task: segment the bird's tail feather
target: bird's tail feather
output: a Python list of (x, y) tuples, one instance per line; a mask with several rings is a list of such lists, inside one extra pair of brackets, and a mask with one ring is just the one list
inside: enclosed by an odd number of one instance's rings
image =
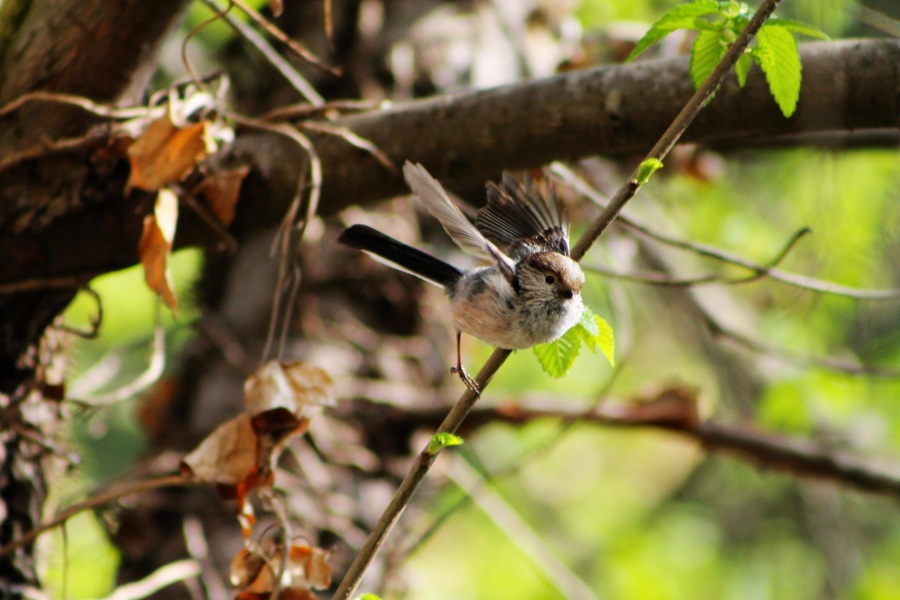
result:
[(463, 271), (429, 254), (401, 242), (365, 225), (353, 225), (345, 230), (339, 237), (339, 243), (364, 251), (375, 259), (399, 270), (405, 271), (440, 287), (448, 288), (455, 284), (463, 275)]

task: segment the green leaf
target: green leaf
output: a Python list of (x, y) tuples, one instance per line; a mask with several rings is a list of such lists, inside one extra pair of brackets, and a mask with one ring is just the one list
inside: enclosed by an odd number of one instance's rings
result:
[(689, 3), (676, 6), (657, 21), (653, 25), (641, 39), (626, 59), (626, 63), (632, 60), (652, 45), (672, 32), (678, 29), (698, 29), (698, 18), (708, 15), (719, 13), (721, 4), (716, 0), (696, 0)]
[(586, 306), (579, 322), (571, 328), (560, 338), (550, 343), (534, 346), (533, 351), (544, 371), (554, 378), (561, 378), (566, 375), (573, 365), (583, 343), (593, 354), (599, 349), (613, 366), (614, 364), (614, 338), (611, 326), (602, 318), (595, 314)]
[(744, 53), (738, 60), (734, 68), (738, 81), (740, 87), (744, 87), (752, 64), (752, 56), (748, 53)]
[(776, 17), (772, 17), (766, 22), (766, 26), (779, 27), (783, 28), (795, 34), (799, 34), (818, 39), (825, 40), (830, 39), (828, 35), (814, 26), (798, 21)]
[(595, 314), (589, 307), (585, 306), (580, 319), (579, 323), (591, 336), (595, 336), (599, 334), (599, 328), (594, 318)]
[(581, 320), (573, 329), (592, 353), (596, 353), (598, 348), (610, 363), (611, 366), (615, 366), (614, 349), (614, 337), (612, 328), (606, 320), (595, 314), (586, 307)]
[(790, 31), (784, 28), (764, 25), (757, 35), (757, 44), (752, 53), (754, 59), (762, 69), (769, 85), (770, 91), (785, 117), (790, 117), (795, 110), (799, 97), (801, 78), (801, 65), (796, 41)]
[(440, 432), (442, 433), (437, 433), (432, 436), (427, 447), (428, 454), (435, 455), (441, 451), (445, 447), (460, 445), (464, 443), (462, 438), (454, 434), (446, 432)]
[(605, 319), (595, 314), (594, 319), (597, 324), (599, 331), (594, 337), (597, 346), (611, 365), (615, 367), (615, 346), (613, 329)]
[(655, 158), (650, 158), (641, 162), (637, 170), (637, 174), (636, 179), (639, 185), (644, 185), (649, 179), (652, 174), (663, 167), (663, 163), (659, 160)]
[(552, 377), (561, 379), (571, 368), (579, 354), (582, 338), (577, 330), (581, 325), (577, 325), (568, 330), (563, 336), (551, 342), (534, 346), (533, 351), (544, 371)]
[(378, 596), (374, 594), (370, 593), (366, 593), (354, 599), (355, 600), (380, 600), (382, 599)]
[(699, 88), (712, 72), (726, 50), (721, 38), (721, 32), (711, 31), (701, 31), (697, 36), (692, 47), (690, 65), (690, 76), (695, 89)]

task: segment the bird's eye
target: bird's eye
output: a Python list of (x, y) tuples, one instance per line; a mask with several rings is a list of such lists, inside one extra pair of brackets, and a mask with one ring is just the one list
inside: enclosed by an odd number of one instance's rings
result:
[(547, 284), (552, 284), (556, 281), (555, 280), (554, 276), (550, 275), (548, 275), (545, 280)]

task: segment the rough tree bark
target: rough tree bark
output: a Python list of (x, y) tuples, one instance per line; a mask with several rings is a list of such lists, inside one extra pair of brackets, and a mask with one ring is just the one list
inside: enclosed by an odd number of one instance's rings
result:
[[(183, 0), (109, 2), (105, 0), (20, 0), (0, 3), (0, 106), (30, 91), (42, 90), (83, 95), (102, 102), (132, 102), (144, 89), (155, 67), (155, 52), (162, 37), (169, 30), (187, 2)], [(38, 349), (37, 344), (44, 329), (70, 301), (78, 287), (56, 287), (0, 296), (0, 434), (0, 544), (33, 527), (39, 518), (45, 487), (44, 476), (40, 462), (47, 449), (36, 443), (43, 427), (52, 425), (52, 411), (28, 410), (41, 402)], [(109, 210), (112, 201), (121, 200), (121, 189), (109, 185), (117, 178), (93, 168), (86, 152), (57, 154), (49, 153), (39, 159), (24, 161), (0, 173), (0, 231), (5, 240), (25, 239), (41, 231), (58, 216), (80, 212), (88, 206), (102, 204)], [(83, 110), (35, 102), (0, 119), (0, 156), (5, 160), (13, 156), (40, 152), (53, 141), (83, 135), (94, 122)], [(35, 573), (30, 548), (25, 548), (9, 560), (0, 561), (0, 594), (11, 598), (10, 585), (35, 583)], [(106, 218), (137, 235), (133, 203), (108, 212)], [(69, 233), (68, 252), (75, 252), (100, 241), (82, 237), (76, 226)], [(55, 260), (52, 244), (36, 248), (49, 262)], [(18, 262), (18, 255), (4, 253), (3, 261)]]

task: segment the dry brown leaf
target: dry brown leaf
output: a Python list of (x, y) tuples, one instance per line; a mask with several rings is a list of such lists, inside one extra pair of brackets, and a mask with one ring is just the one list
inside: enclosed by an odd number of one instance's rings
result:
[(210, 434), (189, 454), (182, 460), (182, 468), (199, 480), (227, 486), (237, 486), (256, 473), (258, 465), (258, 436), (247, 413), (243, 413), (221, 425)]
[(274, 586), (274, 577), (264, 557), (243, 547), (232, 559), (230, 570), (230, 583), (235, 587), (247, 592), (266, 591), (271, 591)]
[[(312, 589), (327, 589), (331, 583), (331, 567), (327, 564), (332, 552), (305, 544), (298, 544), (290, 547), (281, 580), (282, 592), (281, 599), (287, 591), (296, 594), (286, 597), (297, 598), (317, 598), (308, 591)], [(245, 548), (237, 553), (231, 562), (230, 577), (232, 585), (239, 589), (242, 594), (267, 594), (273, 591), (277, 578), (276, 573), (281, 570), (284, 549), (268, 540), (263, 545), (252, 550)], [(256, 597), (248, 595), (247, 598)]]
[(128, 153), (131, 165), (131, 172), (125, 190), (135, 187), (149, 191), (155, 191), (171, 183), (180, 181), (214, 150), (207, 123), (203, 122), (189, 125), (185, 127), (176, 127), (168, 115), (151, 123), (144, 132), (128, 149)]
[(139, 245), (139, 256), (144, 269), (145, 279), (150, 289), (157, 293), (170, 309), (177, 314), (178, 304), (171, 279), (171, 275), (168, 265), (168, 258), (171, 253), (178, 217), (178, 198), (170, 189), (163, 189), (158, 192), (153, 215), (145, 216), (142, 236)]
[(327, 563), (332, 553), (321, 548), (306, 545), (291, 545), (289, 553), (289, 569), (293, 569), (292, 574), (294, 584), (302, 583), (314, 589), (327, 589), (331, 583), (331, 566)]
[(320, 406), (333, 403), (334, 397), (333, 382), (325, 370), (301, 362), (283, 363), (272, 361), (262, 367), (245, 381), (245, 406), (249, 413), (255, 416), (268, 410), (283, 409), (299, 417), (307, 406)]
[(204, 197), (205, 203), (218, 218), (221, 223), (226, 226), (230, 225), (233, 220), (242, 182), (246, 177), (250, 170), (249, 166), (244, 165), (234, 169), (221, 169), (213, 170), (200, 184), (198, 188), (199, 193)]

